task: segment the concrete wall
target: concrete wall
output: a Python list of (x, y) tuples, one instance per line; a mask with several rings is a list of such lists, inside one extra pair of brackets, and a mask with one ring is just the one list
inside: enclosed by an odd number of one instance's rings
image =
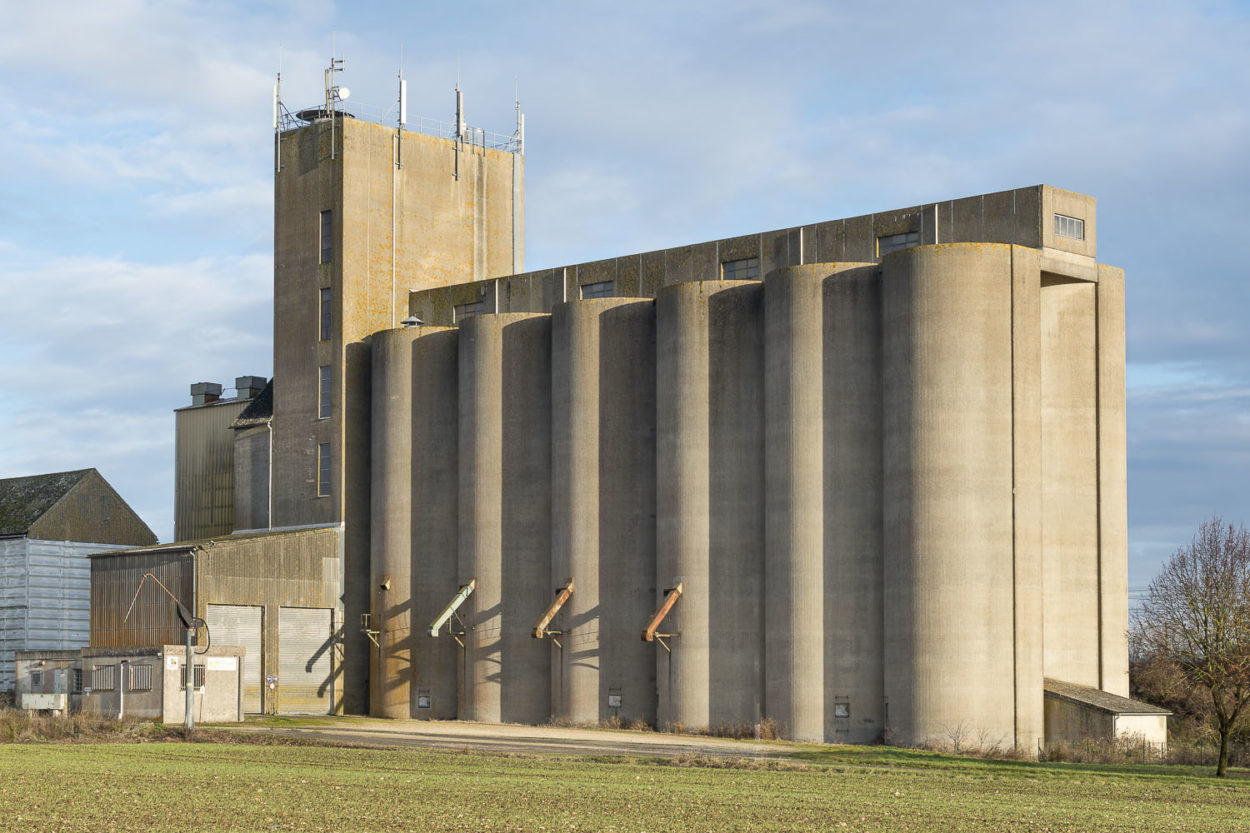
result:
[[(67, 707), (71, 711), (80, 711), (82, 704), (82, 686), (75, 686), (76, 673), (81, 673), (81, 648), (53, 650), (16, 650), (12, 662), (5, 663), (14, 681), (10, 688), (14, 696), (14, 706), (21, 708), (24, 693), (65, 694)], [(31, 672), (38, 672), (36, 677)]]
[(553, 714), (562, 720), (594, 724), (612, 718), (628, 723), (656, 721), (655, 650), (637, 637), (655, 602), (655, 303), (628, 299), (597, 299), (557, 305), (553, 314), (552, 357), (552, 538), (550, 588), (559, 588), (572, 577), (575, 590), (549, 628), (560, 632), (551, 642)]
[(1045, 738), (1048, 743), (1060, 741), (1077, 742), (1086, 739), (1110, 738), (1114, 735), (1115, 717), (1113, 713), (1091, 707), (1061, 698), (1046, 696), (1044, 705), (1045, 727)]
[[(1096, 256), (1096, 203), (1091, 197), (1040, 185), (723, 239), (662, 250), (530, 272), (509, 277), (416, 290), (409, 299), (409, 311), (430, 324), (453, 325), (455, 306), (480, 301), (491, 312), (548, 312), (555, 303), (579, 299), (582, 285), (611, 281), (619, 297), (655, 297), (660, 288), (677, 282), (720, 280), (724, 263), (757, 257), (760, 278), (779, 268), (804, 264), (871, 262), (880, 261), (882, 240), (892, 235), (914, 234), (912, 245), (971, 242), (1002, 243), (1037, 248), (1045, 245), (1067, 269)], [(1085, 220), (1085, 238), (1077, 242), (1054, 234), (1054, 212)]]
[[(346, 526), (342, 581), (345, 615), (354, 622), (370, 610), (371, 592), (366, 582), (370, 550), (369, 386), (369, 334), (394, 327), (405, 314), (407, 291), (509, 274), (521, 260), (522, 230), (513, 226), (524, 214), (512, 201), (520, 198), (523, 167), (513, 154), (392, 129), (346, 118), (333, 127), (327, 119), (283, 135), (275, 187), (275, 378), (273, 470), (273, 525), (279, 527), (340, 522), (349, 516), (360, 521)], [(366, 685), (370, 644), (355, 626), (345, 634), (346, 706), (353, 713), (368, 710)], [(319, 417), (319, 373), (322, 366), (331, 368), (329, 417)], [(325, 263), (321, 255), (321, 212), (331, 211), (331, 255)], [(329, 290), (330, 338), (320, 339), (321, 289)], [(318, 486), (319, 446), (330, 447), (330, 469), (325, 489)]]
[[(81, 700), (81, 709), (110, 717), (130, 718), (179, 724), (185, 721), (186, 699), (181, 669), (185, 666), (185, 648), (176, 644), (156, 647), (116, 648), (89, 648), (82, 651), (84, 691)], [(195, 665), (204, 667), (204, 685), (192, 691), (195, 723), (234, 723), (243, 721), (242, 694), (239, 670), (242, 666), (243, 650), (236, 647), (213, 647), (193, 656)], [(107, 689), (92, 688), (94, 668), (112, 667), (113, 686)], [(149, 666), (150, 687), (138, 691), (132, 687), (133, 666)]]
[(459, 461), (459, 584), (476, 577), (477, 589), (465, 605), (469, 629), (459, 714), (466, 719), (513, 722), (544, 722), (550, 715), (550, 655), (548, 646), (531, 638), (529, 628), (550, 602), (551, 512), (551, 325), (549, 316), (512, 315), (479, 315), (465, 321), (459, 338)]
[(233, 468), (234, 476), (234, 526), (236, 530), (256, 530), (269, 528), (269, 508), (271, 500), (269, 472), (272, 435), (268, 424), (234, 430)]

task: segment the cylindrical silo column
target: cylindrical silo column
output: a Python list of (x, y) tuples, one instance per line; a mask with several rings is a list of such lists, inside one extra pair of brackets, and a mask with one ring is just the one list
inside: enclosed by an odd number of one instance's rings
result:
[(419, 328), (387, 330), (372, 336), (372, 385), (373, 397), (371, 441), (372, 477), (371, 487), (370, 584), (372, 595), (370, 626), (377, 644), (371, 642), (370, 713), (376, 716), (404, 719), (410, 718), (410, 689), (414, 636), (411, 588), (411, 461), (409, 439), (412, 426), (412, 368), (413, 342), (420, 333)]
[(424, 719), (453, 719), (457, 717), (458, 667), (461, 647), (445, 633), (434, 639), (426, 630), (458, 590), (458, 481), (459, 477), (458, 330), (454, 328), (423, 327), (414, 347), (412, 364), (411, 485), (413, 514), (411, 520), (412, 592), (415, 635), (412, 654), (413, 699), (412, 716)]
[(476, 720), (539, 723), (550, 717), (550, 660), (547, 647), (531, 637), (529, 629), (550, 601), (550, 316), (494, 313), (467, 318), (460, 331), (460, 582), (477, 579), (477, 591), (470, 597), (462, 694), (464, 717)]
[(1009, 746), (1014, 742), (1013, 585), (1011, 252), (1006, 245), (977, 243), (924, 246), (895, 252), (883, 258), (884, 464), (885, 689), (890, 726), (901, 743), (953, 743), (959, 738)]
[(557, 716), (583, 724), (614, 717), (627, 722), (655, 719), (654, 660), (651, 647), (638, 639), (638, 630), (652, 609), (655, 582), (654, 301), (631, 299), (593, 299), (557, 305), (553, 313), (552, 353), (552, 588), (572, 577), (576, 588), (550, 628), (561, 631), (558, 647), (553, 645), (553, 699)]
[(829, 265), (780, 268), (765, 278), (765, 560), (765, 715), (776, 721), (785, 737), (818, 742), (824, 739), (823, 505), (822, 336), (822, 280), (830, 271)]
[(681, 633), (672, 640), (672, 653), (658, 652), (659, 723), (703, 727), (757, 722), (762, 695), (763, 629), (763, 329), (762, 286), (757, 282), (717, 282), (678, 283), (661, 290), (657, 303), (657, 598), (679, 578), (685, 590), (661, 630)]
[(881, 285), (879, 266), (872, 264), (838, 264), (838, 270), (824, 281), (823, 447), (824, 525), (825, 741), (868, 743), (878, 739), (885, 729), (883, 692), (882, 435)]

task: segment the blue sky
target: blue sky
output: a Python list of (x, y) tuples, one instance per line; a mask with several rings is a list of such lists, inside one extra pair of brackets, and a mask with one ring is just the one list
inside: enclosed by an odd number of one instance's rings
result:
[(511, 133), (517, 90), (527, 117), (527, 268), (539, 268), (1044, 182), (1099, 198), (1099, 260), (1126, 268), (1128, 290), (1130, 585), (1142, 585), (1211, 512), (1250, 522), (1250, 341), (1245, 206), (1250, 184), (1250, 7), (1244, 2), (1132, 3), (835, 3), (729, 0), (713, 3), (380, 3), (101, 0), (9, 5), (0, 41), (0, 85), (7, 123), (0, 143), (0, 477), (96, 466), (166, 541), (173, 527), (173, 417), (192, 382), (271, 372), (272, 171), (271, 86), (280, 65), (288, 104), (315, 104), (332, 47), (344, 59), (353, 102), (390, 107), (401, 63), (410, 88), (409, 114), (449, 119), (458, 76), (471, 124)]

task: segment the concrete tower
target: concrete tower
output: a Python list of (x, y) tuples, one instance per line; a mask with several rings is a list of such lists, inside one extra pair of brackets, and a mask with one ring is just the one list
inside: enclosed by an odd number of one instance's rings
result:
[(453, 138), (424, 135), (319, 110), (301, 112), (302, 125), (279, 132), (275, 184), (273, 481), (283, 486), (273, 491), (273, 528), (352, 522), (345, 525), (343, 558), (344, 708), (350, 712), (365, 711), (367, 658), (378, 652), (360, 632), (360, 614), (369, 611), (370, 505), (370, 351), (366, 342), (371, 333), (393, 328), (407, 315), (408, 291), (449, 286), (520, 271), (522, 259), (522, 163), (518, 140), (495, 149), (485, 132), (465, 127)]

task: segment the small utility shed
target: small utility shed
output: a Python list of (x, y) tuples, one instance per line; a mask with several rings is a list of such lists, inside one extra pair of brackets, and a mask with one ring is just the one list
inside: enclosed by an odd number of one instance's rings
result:
[(1047, 743), (1058, 741), (1076, 742), (1088, 738), (1141, 738), (1162, 753), (1167, 749), (1167, 721), (1170, 711), (1142, 702), (1119, 696), (1094, 688), (1047, 678), (1044, 682), (1044, 704), (1045, 736)]
[(0, 693), (14, 691), (14, 662), (16, 650), (58, 650), (79, 648), (88, 640), (88, 606), (90, 567), (85, 556), (94, 552), (155, 543), (158, 538), (96, 470), (90, 469), (0, 479)]
[(340, 525), (237, 535), (92, 555), (90, 643), (92, 648), (119, 648), (183, 643), (185, 636), (171, 595), (208, 624), (196, 634), (197, 646), (243, 647), (243, 711), (250, 713), (325, 713), (341, 711), (341, 648), (343, 624), (341, 609), (342, 529)]

